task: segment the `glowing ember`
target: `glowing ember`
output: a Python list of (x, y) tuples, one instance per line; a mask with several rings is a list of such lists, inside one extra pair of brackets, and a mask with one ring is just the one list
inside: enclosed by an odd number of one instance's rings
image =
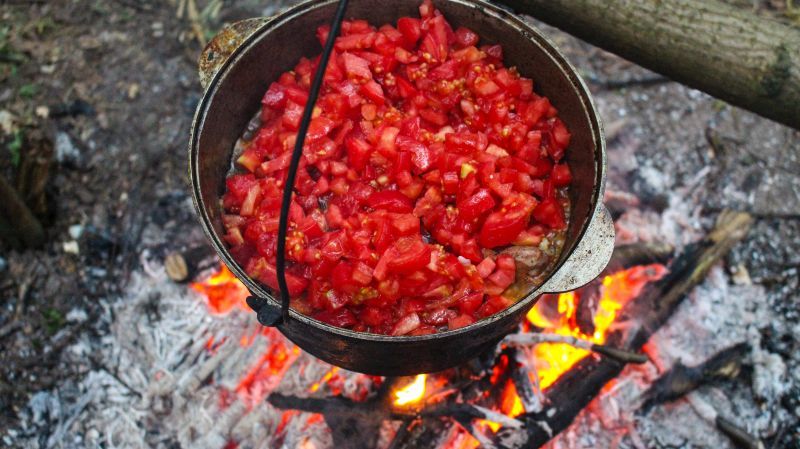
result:
[(332, 377), (338, 372), (339, 368), (333, 365), (330, 370), (317, 382), (312, 385), (309, 389), (310, 392), (317, 392), (321, 386), (331, 380)]
[[(300, 353), (300, 349), (288, 342), (284, 343), (282, 338), (276, 335), (271, 336), (276, 340), (267, 347), (257, 363), (252, 366), (248, 372), (240, 381), (235, 390), (244, 403), (251, 407), (264, 400), (268, 393), (272, 391), (279, 384), (285, 373)], [(266, 332), (276, 333), (273, 329)]]
[[(604, 344), (609, 331), (617, 316), (618, 311), (629, 301), (637, 296), (647, 283), (661, 278), (666, 273), (666, 268), (659, 264), (638, 266), (605, 277), (602, 282), (601, 297), (594, 319), (595, 330), (592, 335), (585, 335), (575, 323), (579, 296), (574, 292), (563, 293), (558, 296), (559, 321), (555, 323), (547, 317), (543, 316), (538, 307), (532, 308), (527, 316), (530, 323), (538, 327), (545, 328), (544, 332), (560, 335), (571, 336), (598, 344)], [(546, 388), (551, 385), (565, 372), (589, 354), (589, 352), (563, 343), (544, 343), (536, 346), (533, 350), (535, 367), (540, 379), (541, 388)], [(512, 412), (522, 407), (515, 404), (507, 412)]]
[(213, 313), (222, 314), (226, 313), (235, 307), (247, 308), (245, 300), (249, 295), (247, 288), (242, 284), (224, 264), (221, 264), (219, 271), (204, 281), (191, 283), (191, 288), (206, 297), (208, 306)]
[(405, 406), (418, 401), (424, 397), (426, 385), (426, 374), (421, 374), (416, 376), (415, 380), (408, 385), (395, 391), (395, 399), (394, 404), (400, 406)]

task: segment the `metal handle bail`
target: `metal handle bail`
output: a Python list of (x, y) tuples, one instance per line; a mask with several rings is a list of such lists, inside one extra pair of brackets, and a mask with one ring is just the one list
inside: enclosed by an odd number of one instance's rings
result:
[[(314, 77), (300, 123), (295, 144), (289, 166), (281, 204), (277, 243), (276, 266), (277, 277), (281, 298), (281, 315), (284, 323), (288, 323), (290, 316), (289, 309), (291, 303), (285, 276), (285, 249), (289, 210), (297, 171), (307, 131), (312, 117), (312, 113), (322, 85), (326, 68), (332, 52), (336, 36), (338, 35), (347, 5), (348, 0), (339, 0), (338, 6)], [(272, 318), (272, 312), (265, 310), (265, 318)], [(263, 305), (259, 311), (259, 322), (265, 308)]]

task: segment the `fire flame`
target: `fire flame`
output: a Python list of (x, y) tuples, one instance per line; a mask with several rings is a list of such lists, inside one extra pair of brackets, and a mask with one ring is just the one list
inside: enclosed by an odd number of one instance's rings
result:
[(224, 264), (220, 264), (219, 270), (209, 278), (203, 281), (191, 283), (190, 287), (205, 297), (211, 311), (216, 314), (225, 314), (237, 306), (247, 310), (246, 299), (249, 294), (247, 289), (233, 274)]
[[(553, 323), (546, 317), (542, 315), (540, 309), (536, 307), (532, 308), (526, 317), (534, 326), (545, 327), (545, 332), (558, 335), (571, 336), (597, 344), (604, 344), (610, 329), (616, 318), (618, 312), (627, 302), (636, 297), (648, 282), (661, 278), (666, 270), (663, 265), (654, 264), (645, 266), (638, 266), (604, 277), (602, 281), (601, 296), (594, 318), (594, 332), (590, 335), (585, 335), (575, 323), (579, 296), (574, 292), (561, 293), (558, 297), (559, 323)], [(536, 346), (533, 350), (536, 371), (538, 374), (541, 388), (546, 388), (553, 384), (560, 376), (581, 360), (588, 356), (591, 352), (562, 343), (544, 343)]]
[(399, 389), (394, 392), (395, 396), (394, 404), (398, 406), (404, 406), (412, 404), (423, 398), (426, 390), (426, 374), (421, 374), (416, 376), (413, 382), (404, 387)]

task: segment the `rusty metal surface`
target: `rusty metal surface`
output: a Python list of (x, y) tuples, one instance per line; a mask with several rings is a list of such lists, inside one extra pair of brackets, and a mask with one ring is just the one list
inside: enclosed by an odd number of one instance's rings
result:
[[(550, 42), (535, 29), (505, 10), (481, 0), (441, 0), (433, 2), (454, 26), (467, 26), (480, 34), (483, 43), (503, 43), (507, 63), (534, 80), (537, 92), (550, 98), (573, 135), (566, 158), (573, 170), (573, 184), (570, 190), (570, 222), (562, 255), (543, 287), (532, 286), (520, 301), (504, 311), (463, 328), (430, 335), (396, 337), (363, 333), (330, 326), (292, 310), (290, 322), (277, 326), (286, 336), (308, 352), (328, 362), (351, 370), (380, 375), (404, 375), (441, 370), (465, 362), (496, 344), (502, 337), (515, 329), (527, 311), (544, 291), (575, 287), (602, 271), (613, 246), (613, 229), (601, 201), (606, 169), (605, 145), (602, 126), (588, 90), (573, 68)], [(313, 31), (317, 26), (327, 23), (335, 10), (335, 0), (313, 0), (301, 4), (257, 26), (252, 35), (227, 35), (226, 61), (207, 61), (207, 89), (195, 116), (189, 150), (191, 180), (196, 208), (205, 232), (223, 261), (254, 294), (279, 307), (272, 293), (247, 275), (233, 259), (222, 241), (220, 196), (224, 191), (224, 178), (230, 166), (234, 143), (259, 106), (264, 89), (283, 72), (292, 68), (300, 57), (317, 54), (321, 51)], [(374, 24), (393, 23), (401, 16), (417, 14), (417, 3), (398, 0), (384, 1), (379, 9), (369, 0), (351, 0), (347, 16), (366, 19)]]
[(227, 26), (211, 39), (211, 41), (205, 46), (198, 60), (198, 72), (201, 85), (205, 89), (213, 77), (231, 55), (246, 39), (252, 35), (262, 26), (271, 19), (259, 17), (242, 20)]

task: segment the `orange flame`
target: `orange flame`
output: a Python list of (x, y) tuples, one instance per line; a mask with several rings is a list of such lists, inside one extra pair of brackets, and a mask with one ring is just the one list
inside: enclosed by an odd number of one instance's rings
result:
[[(545, 328), (545, 332), (558, 335), (571, 336), (597, 344), (606, 343), (606, 338), (619, 310), (628, 302), (637, 296), (648, 282), (659, 279), (665, 274), (666, 268), (659, 264), (638, 266), (607, 276), (602, 280), (601, 297), (594, 319), (595, 330), (592, 335), (585, 335), (575, 324), (579, 296), (572, 292), (563, 293), (558, 296), (559, 323), (554, 323), (543, 315), (538, 307), (532, 308), (527, 316), (528, 320), (536, 326)], [(540, 385), (543, 389), (549, 387), (564, 373), (581, 360), (588, 356), (590, 352), (562, 343), (544, 343), (536, 346), (533, 350), (536, 371), (539, 375)]]
[(191, 288), (204, 296), (211, 311), (216, 314), (223, 314), (228, 312), (235, 307), (247, 308), (246, 303), (246, 299), (249, 294), (247, 289), (233, 274), (224, 264), (220, 264), (220, 270), (204, 281), (196, 282), (190, 284)]
[(424, 397), (426, 386), (426, 374), (421, 374), (416, 376), (413, 382), (400, 389), (399, 389), (394, 392), (395, 398), (394, 404), (398, 406), (406, 406), (415, 403)]

